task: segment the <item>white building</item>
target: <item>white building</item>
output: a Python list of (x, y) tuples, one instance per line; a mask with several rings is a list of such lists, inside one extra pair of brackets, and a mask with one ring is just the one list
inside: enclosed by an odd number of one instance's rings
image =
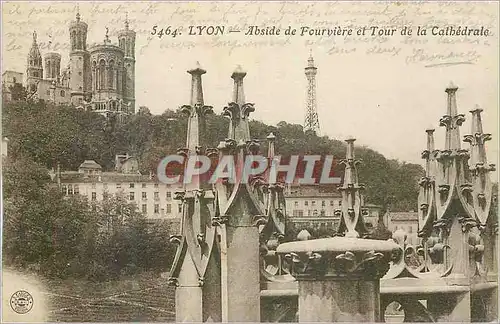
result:
[(401, 229), (405, 231), (407, 235), (407, 243), (415, 246), (420, 243), (420, 238), (418, 238), (418, 213), (411, 211), (409, 212), (392, 212), (388, 213), (388, 228), (393, 234), (396, 230)]
[[(329, 185), (316, 185), (294, 185), (287, 187), (285, 194), (287, 213), (291, 222), (300, 228), (324, 228), (333, 230), (337, 228), (340, 220), (339, 216), (335, 216), (335, 211), (342, 209), (342, 196), (335, 186)], [(382, 210), (381, 206), (370, 204), (364, 204), (365, 213), (363, 217), (368, 229), (374, 229), (377, 225)], [(387, 215), (384, 215), (383, 221), (386, 228), (388, 224)]]
[(101, 201), (110, 195), (121, 194), (129, 201), (136, 204), (139, 211), (145, 214), (150, 220), (175, 220), (179, 221), (181, 218), (181, 202), (174, 199), (175, 192), (180, 191), (183, 187), (174, 185), (169, 185), (159, 182), (155, 177), (141, 174), (133, 167), (137, 162), (134, 158), (127, 156), (125, 161), (122, 156), (117, 156), (117, 159), (120, 163), (118, 169), (124, 172), (103, 172), (101, 166), (92, 160), (86, 160), (80, 166), (78, 171), (71, 171), (59, 172), (59, 176), (54, 173), (54, 178), (60, 182), (61, 189), (65, 195), (72, 195), (79, 194), (85, 196), (91, 201)]
[(312, 185), (293, 185), (287, 189), (285, 195), (287, 212), (292, 222), (299, 226), (312, 227), (324, 227), (334, 229), (338, 225), (339, 217), (334, 215), (334, 211), (341, 208), (342, 200), (341, 194), (337, 190), (330, 186)]

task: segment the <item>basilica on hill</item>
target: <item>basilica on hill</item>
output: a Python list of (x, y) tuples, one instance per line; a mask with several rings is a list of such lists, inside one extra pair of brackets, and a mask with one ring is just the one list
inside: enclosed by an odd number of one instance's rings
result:
[(33, 33), (32, 45), (27, 57), (27, 65), (25, 83), (28, 94), (32, 98), (53, 102), (59, 104), (71, 104), (77, 107), (97, 112), (106, 116), (113, 114), (120, 115), (126, 115), (135, 113), (135, 42), (136, 34), (129, 26), (128, 17), (125, 21), (124, 28), (118, 32), (118, 44), (113, 44), (109, 37), (107, 27), (104, 41), (88, 48), (87, 43), (87, 37), (88, 25), (81, 18), (78, 11), (75, 20), (70, 23), (69, 28), (70, 45), (69, 62), (68, 66), (61, 70), (61, 54), (53, 52), (46, 53), (42, 58), (37, 40), (37, 32)]

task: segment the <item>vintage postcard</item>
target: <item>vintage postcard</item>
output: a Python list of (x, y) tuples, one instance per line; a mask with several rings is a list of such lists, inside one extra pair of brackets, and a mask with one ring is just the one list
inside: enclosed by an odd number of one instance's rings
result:
[(110, 2), (2, 1), (1, 208), (2, 322), (498, 322), (498, 247), (499, 47), (499, 2), (381, 1), (286, 1)]

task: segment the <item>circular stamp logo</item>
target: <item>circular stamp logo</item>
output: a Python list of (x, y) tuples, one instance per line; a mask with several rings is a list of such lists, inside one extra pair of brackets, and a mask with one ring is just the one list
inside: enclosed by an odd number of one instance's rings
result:
[(28, 292), (24, 291), (21, 290), (16, 292), (11, 296), (10, 301), (11, 308), (17, 313), (20, 314), (25, 314), (29, 312), (32, 308), (33, 306), (33, 297)]

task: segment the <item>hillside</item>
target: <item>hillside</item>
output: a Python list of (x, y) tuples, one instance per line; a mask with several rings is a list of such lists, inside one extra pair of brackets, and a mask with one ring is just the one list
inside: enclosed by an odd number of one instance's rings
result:
[[(145, 106), (135, 115), (120, 123), (112, 119), (108, 121), (103, 117), (95, 113), (78, 110), (71, 107), (55, 106), (43, 103), (12, 102), (3, 104), (3, 136), (9, 137), (9, 155), (14, 158), (25, 155), (48, 168), (53, 168), (59, 162), (63, 170), (75, 170), (84, 159), (93, 159), (108, 170), (113, 169), (115, 155), (126, 152), (139, 158), (141, 171), (147, 174), (151, 171), (155, 171), (159, 161), (167, 154), (174, 154), (178, 148), (183, 147), (186, 140), (186, 117), (172, 110), (166, 110), (162, 115), (151, 115)], [(359, 169), (360, 181), (366, 185), (367, 202), (385, 206), (390, 203), (392, 210), (406, 210), (415, 209), (418, 190), (417, 179), (423, 175), (422, 166), (387, 159), (381, 154), (367, 147), (356, 147), (355, 155), (363, 161)], [(250, 121), (250, 129), (252, 137), (262, 140), (262, 153), (267, 151), (265, 138), (272, 131), (277, 137), (276, 144), (277, 152), (284, 156), (295, 154), (310, 154), (331, 155), (341, 160), (345, 155), (345, 142), (317, 136), (313, 133), (304, 132), (301, 125), (291, 124), (283, 121), (274, 126), (267, 125), (259, 121)], [(227, 136), (228, 120), (219, 115), (208, 116), (206, 140), (215, 146)]]

